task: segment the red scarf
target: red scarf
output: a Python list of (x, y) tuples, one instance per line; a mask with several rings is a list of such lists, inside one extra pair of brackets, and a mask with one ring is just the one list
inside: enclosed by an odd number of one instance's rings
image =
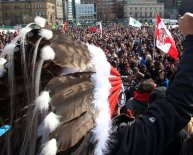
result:
[(144, 102), (148, 102), (149, 100), (149, 93), (141, 93), (136, 90), (135, 92), (134, 90), (134, 99), (138, 100), (136, 101)]

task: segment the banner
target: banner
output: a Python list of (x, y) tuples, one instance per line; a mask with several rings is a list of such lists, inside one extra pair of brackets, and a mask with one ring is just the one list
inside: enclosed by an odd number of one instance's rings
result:
[(140, 28), (142, 25), (140, 22), (131, 17), (130, 17), (129, 21), (129, 25), (131, 25), (131, 26)]

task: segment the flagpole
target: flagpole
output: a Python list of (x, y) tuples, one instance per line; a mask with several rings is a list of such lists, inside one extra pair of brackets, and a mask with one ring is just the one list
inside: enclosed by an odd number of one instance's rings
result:
[(157, 18), (156, 20), (157, 12), (155, 15), (155, 20), (154, 33), (154, 43), (152, 56), (153, 63), (155, 58), (153, 57), (155, 57), (155, 53), (153, 52), (155, 52), (156, 42), (156, 30)]
[(100, 26), (101, 34), (101, 39), (102, 37), (102, 22), (100, 22)]

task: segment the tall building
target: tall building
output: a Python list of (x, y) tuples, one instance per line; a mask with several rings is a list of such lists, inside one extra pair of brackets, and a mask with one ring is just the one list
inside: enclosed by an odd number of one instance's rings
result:
[(148, 0), (144, 1), (140, 0), (132, 0), (131, 3), (126, 4), (124, 7), (124, 17), (127, 18), (132, 17), (137, 19), (141, 21), (146, 20), (148, 20), (152, 18), (155, 18), (156, 14), (160, 14), (162, 18), (164, 15), (164, 4), (162, 3), (157, 3), (157, 0)]
[(0, 2), (0, 24), (7, 25), (26, 24), (33, 21), (36, 15), (43, 17), (47, 19), (47, 23), (50, 25), (56, 22), (55, 17), (55, 4), (54, 0), (36, 1), (15, 1), (11, 0), (13, 1), (6, 1)]
[(63, 23), (63, 1), (61, 0), (55, 0), (55, 7), (56, 19), (56, 23), (61, 24)]
[[(178, 10), (178, 15), (182, 15), (183, 11), (183, 9), (182, 4), (183, 0), (176, 0), (176, 7)], [(192, 2), (192, 1), (191, 0), (191, 2)], [(192, 6), (193, 6), (193, 5), (192, 4)], [(192, 8), (192, 10), (193, 10), (193, 9)]]
[(63, 0), (63, 17), (64, 21), (67, 21), (68, 19), (68, 0)]
[(109, 21), (116, 18), (116, 11), (115, 0), (96, 0), (97, 16), (98, 19), (100, 20)]
[(80, 0), (80, 3), (83, 4), (96, 4), (96, 0)]
[[(158, 2), (163, 3), (164, 3), (165, 7), (165, 12), (164, 14), (165, 18), (173, 19), (177, 19), (180, 13), (181, 15), (182, 11), (182, 0), (158, 0)], [(183, 0), (185, 1), (187, 0)]]
[(96, 20), (96, 12), (94, 4), (76, 4), (76, 23), (88, 23), (86, 22), (90, 23), (94, 23)]
[(66, 17), (67, 19), (65, 20), (74, 21), (76, 15), (75, 10), (75, 0), (65, 0), (67, 4), (66, 5), (65, 7), (66, 11), (65, 12), (67, 13)]
[(189, 12), (193, 13), (193, 4), (192, 0), (183, 0), (182, 3), (182, 14), (180, 15), (182, 15), (187, 12)]
[(131, 3), (132, 0), (126, 0), (126, 3)]
[(123, 18), (124, 14), (123, 7), (124, 9), (124, 4), (128, 3), (132, 0), (80, 0), (81, 4), (94, 4), (97, 14), (97, 18), (98, 20), (109, 21), (114, 19)]
[(129, 1), (121, 0), (116, 0), (116, 2), (114, 2), (114, 7), (115, 5), (114, 9), (115, 8), (114, 12), (115, 14), (115, 18), (118, 19), (123, 19), (124, 17), (124, 6), (129, 3)]
[(123, 5), (129, 0), (80, 0), (81, 4), (94, 4), (95, 6), (95, 7), (97, 14), (97, 19), (99, 20), (108, 21), (118, 18), (123, 18), (124, 13), (123, 10)]
[(80, 4), (94, 4), (94, 10), (96, 14), (96, 19), (97, 17), (97, 5), (96, 7), (97, 0), (80, 0)]

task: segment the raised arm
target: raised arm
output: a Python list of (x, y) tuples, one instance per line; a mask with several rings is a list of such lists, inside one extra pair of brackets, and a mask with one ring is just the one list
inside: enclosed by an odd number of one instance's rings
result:
[(193, 64), (192, 66), (193, 60), (193, 14), (187, 12), (184, 16), (179, 19), (179, 26), (181, 31), (184, 36), (185, 34), (185, 39), (183, 43), (184, 49), (177, 71), (177, 73), (174, 79), (173, 83), (168, 89), (166, 93), (166, 97), (164, 99), (156, 101), (150, 105), (147, 111), (143, 116), (138, 119), (136, 119), (135, 123), (130, 126), (127, 126), (119, 130), (117, 135), (118, 137), (118, 141), (116, 149), (113, 154), (146, 155), (162, 155), (164, 151), (168, 144), (181, 129), (189, 122), (190, 118), (193, 113)]

